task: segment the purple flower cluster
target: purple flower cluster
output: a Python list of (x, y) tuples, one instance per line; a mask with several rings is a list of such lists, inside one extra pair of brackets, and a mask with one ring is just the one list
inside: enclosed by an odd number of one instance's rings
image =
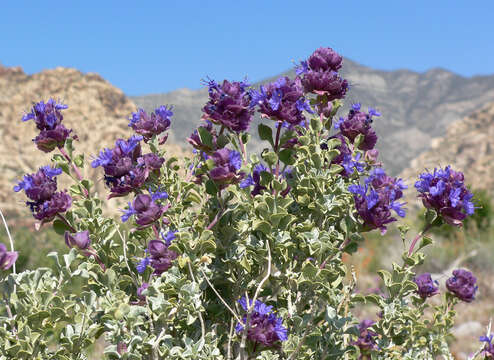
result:
[(414, 282), (417, 284), (418, 288), (417, 293), (418, 291), (419, 296), (425, 299), (428, 297), (434, 296), (434, 295), (438, 294), (439, 290), (437, 286), (437, 281), (433, 281), (430, 273), (425, 273), (415, 277)]
[(250, 106), (251, 98), (247, 88), (250, 85), (245, 82), (230, 82), (226, 80), (220, 85), (212, 79), (207, 83), (209, 88), (209, 101), (203, 108), (204, 115), (203, 118), (208, 119), (215, 123), (225, 127), (231, 131), (238, 133), (247, 131), (253, 116), (253, 110)]
[[(145, 142), (149, 141), (152, 136), (161, 134), (170, 128), (171, 122), (170, 118), (173, 114), (172, 107), (168, 108), (165, 106), (161, 106), (148, 116), (147, 111), (140, 109), (131, 115), (129, 126), (139, 135), (143, 136)], [(164, 144), (167, 138), (167, 135), (160, 140), (160, 144)]]
[(346, 118), (340, 118), (335, 124), (335, 129), (339, 129), (341, 134), (348, 138), (352, 144), (358, 135), (363, 135), (363, 141), (359, 144), (359, 149), (364, 150), (371, 150), (375, 147), (377, 140), (377, 136), (371, 125), (373, 116), (380, 116), (381, 114), (370, 107), (367, 113), (360, 111), (361, 105), (357, 103), (352, 106)]
[(472, 201), (473, 195), (465, 186), (463, 173), (452, 170), (449, 165), (445, 168), (435, 168), (433, 173), (425, 172), (419, 176), (420, 180), (415, 183), (415, 187), (419, 193), (418, 197), (422, 199), (424, 206), (429, 209), (433, 209), (449, 224), (455, 226), (461, 226), (464, 219), (468, 216), (473, 214), (475, 207)]
[(151, 225), (160, 219), (164, 212), (168, 209), (169, 205), (163, 206), (156, 203), (157, 199), (163, 199), (169, 196), (164, 192), (158, 192), (151, 195), (145, 194), (138, 194), (132, 203), (128, 202), (128, 208), (121, 217), (122, 222), (126, 222), (131, 216), (135, 215), (135, 221), (141, 229)]
[(453, 271), (453, 276), (449, 278), (446, 282), (446, 286), (448, 290), (461, 300), (467, 302), (472, 302), (475, 298), (475, 294), (478, 288), (476, 284), (477, 279), (472, 273), (466, 270), (462, 269), (458, 269)]
[(352, 343), (354, 345), (360, 348), (361, 352), (366, 352), (370, 350), (377, 349), (376, 338), (378, 334), (368, 328), (372, 326), (376, 323), (374, 321), (367, 319), (360, 322), (359, 327), (359, 336), (357, 340)]
[(16, 261), (18, 257), (18, 252), (14, 251), (7, 251), (7, 250), (6, 246), (2, 243), (0, 243), (0, 269), (5, 270), (9, 269)]
[(159, 173), (161, 167), (165, 159), (153, 153), (141, 155), (141, 147), (139, 143), (144, 137), (139, 135), (133, 135), (129, 140), (118, 139), (115, 144), (115, 148), (101, 150), (99, 156), (91, 162), (93, 168), (102, 166), (105, 172), (105, 182), (110, 188), (111, 194), (108, 198), (124, 196), (133, 191), (141, 189), (148, 178), (151, 172)]
[(391, 209), (401, 217), (405, 216), (404, 203), (397, 202), (403, 195), (403, 190), (407, 188), (401, 179), (389, 177), (382, 168), (375, 168), (370, 175), (365, 181), (365, 185), (350, 185), (348, 189), (353, 194), (357, 211), (364, 222), (364, 230), (371, 230), (379, 228), (383, 235), (386, 231), (386, 224), (397, 220), (391, 216)]
[(221, 185), (224, 185), (232, 183), (236, 183), (240, 181), (243, 175), (236, 173), (241, 167), (242, 163), (242, 159), (240, 153), (236, 151), (225, 148), (213, 152), (212, 157), (214, 163), (214, 167), (209, 173), (210, 178), (217, 183)]
[(338, 99), (342, 99), (345, 95), (348, 89), (348, 82), (340, 77), (337, 71), (342, 67), (342, 57), (330, 48), (324, 48), (322, 47), (314, 51), (307, 61), (302, 61), (300, 66), (296, 70), (297, 75), (301, 77), (301, 84), (303, 85), (305, 92), (326, 96), (326, 103)]
[(258, 105), (261, 116), (269, 118), (281, 122), (287, 122), (291, 127), (301, 124), (305, 119), (303, 112), (304, 110), (313, 113), (313, 111), (304, 96), (303, 89), (299, 78), (292, 80), (287, 77), (282, 77), (277, 80), (265, 86), (261, 84), (260, 91), (252, 90), (250, 92), (252, 99), (250, 106), (252, 108)]
[(482, 336), (478, 339), (482, 342), (484, 342), (486, 343), (483, 349), (483, 355), (484, 355), (486, 359), (494, 359), (494, 345), (492, 341), (493, 340), (493, 336), (492, 334), (488, 336)]
[(149, 263), (154, 270), (154, 275), (159, 275), (168, 270), (172, 266), (172, 262), (179, 256), (175, 251), (169, 249), (170, 243), (175, 237), (175, 232), (171, 231), (165, 236), (161, 235), (164, 241), (160, 240), (151, 240), (148, 245), (147, 251), (149, 254)]
[[(270, 347), (279, 341), (286, 341), (288, 338), (288, 334), (287, 329), (283, 326), (281, 317), (276, 316), (273, 312), (273, 307), (269, 306), (258, 300), (256, 300), (252, 313), (250, 315), (249, 330), (248, 328), (247, 338), (254, 343), (259, 343), (265, 346)], [(247, 314), (244, 314), (242, 321), (244, 323), (237, 323), (235, 330), (238, 334), (244, 331), (244, 325), (247, 320)], [(238, 302), (242, 307), (247, 312), (249, 307), (247, 304), (246, 298), (242, 297)]]
[(34, 120), (40, 132), (33, 140), (38, 148), (39, 149), (44, 152), (50, 152), (58, 147), (60, 148), (64, 146), (65, 142), (72, 130), (67, 129), (62, 123), (63, 118), (61, 111), (68, 108), (68, 106), (57, 102), (53, 99), (50, 98), (46, 103), (43, 101), (34, 104), (31, 112), (26, 114), (22, 117), (22, 121)]
[(47, 222), (53, 219), (59, 213), (63, 213), (71, 206), (72, 200), (70, 196), (65, 192), (57, 192), (57, 182), (55, 177), (62, 173), (61, 169), (48, 166), (44, 166), (33, 174), (25, 175), (14, 188), (15, 193), (24, 190), (26, 195), (31, 201), (25, 202), (30, 208), (35, 219)]

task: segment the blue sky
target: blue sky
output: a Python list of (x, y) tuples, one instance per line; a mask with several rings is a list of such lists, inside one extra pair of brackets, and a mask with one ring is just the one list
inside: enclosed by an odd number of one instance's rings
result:
[(59, 66), (74, 67), (84, 72), (97, 72), (129, 95), (137, 95), (170, 91), (181, 87), (200, 88), (200, 78), (208, 76), (220, 80), (225, 78), (237, 80), (247, 75), (253, 82), (279, 73), (291, 67), (293, 62), (307, 57), (318, 46), (331, 46), (344, 56), (370, 67), (388, 70), (402, 68), (421, 71), (434, 67), (442, 67), (465, 76), (494, 73), (494, 29), (492, 21), (494, 1), (429, 0), (401, 1), (333, 1), (329, 0), (293, 1), (263, 0), (231, 1), (90, 1), (19, 1), (2, 1), (2, 19), (0, 23), (0, 63), (9, 66), (21, 65), (28, 74)]

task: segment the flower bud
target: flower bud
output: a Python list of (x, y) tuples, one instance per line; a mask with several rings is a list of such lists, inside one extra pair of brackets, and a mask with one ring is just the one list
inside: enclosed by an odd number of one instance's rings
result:
[(72, 234), (67, 231), (65, 233), (65, 241), (68, 247), (71, 248), (77, 248), (80, 250), (87, 250), (91, 243), (88, 230), (80, 232), (73, 234)]

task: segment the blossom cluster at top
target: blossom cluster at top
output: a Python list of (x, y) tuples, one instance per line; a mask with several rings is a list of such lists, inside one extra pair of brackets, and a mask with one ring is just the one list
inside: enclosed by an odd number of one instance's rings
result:
[(448, 224), (456, 226), (461, 226), (464, 219), (468, 216), (473, 214), (475, 207), (472, 201), (473, 195), (465, 186), (463, 173), (452, 170), (450, 166), (443, 168), (435, 168), (433, 172), (425, 172), (420, 175), (420, 180), (415, 183), (415, 187), (418, 191), (423, 203), (426, 208), (435, 210)]
[(35, 219), (45, 222), (52, 220), (57, 214), (65, 212), (72, 205), (72, 200), (69, 194), (65, 191), (57, 192), (57, 182), (56, 177), (63, 171), (59, 168), (52, 168), (49, 166), (43, 166), (36, 173), (25, 175), (14, 188), (15, 193), (23, 190), (30, 201), (26, 202), (32, 212)]
[(249, 106), (251, 102), (250, 94), (247, 90), (249, 84), (245, 82), (230, 82), (225, 79), (221, 85), (213, 80), (208, 81), (209, 101), (203, 108), (204, 115), (203, 118), (225, 127), (231, 131), (238, 133), (247, 131), (252, 120), (253, 115), (253, 111)]
[(382, 234), (386, 232), (386, 225), (391, 222), (396, 221), (396, 218), (392, 217), (392, 210), (401, 217), (405, 216), (404, 203), (397, 202), (403, 195), (403, 190), (407, 188), (401, 179), (389, 177), (382, 168), (375, 168), (366, 180), (364, 185), (350, 185), (348, 189), (354, 196), (357, 211), (364, 222), (364, 230), (380, 229)]
[(134, 135), (127, 140), (119, 139), (117, 140), (113, 149), (107, 149), (101, 150), (98, 157), (92, 161), (92, 168), (102, 166), (105, 172), (105, 182), (110, 188), (111, 195), (108, 198), (124, 196), (133, 191), (136, 191), (142, 188), (151, 173), (159, 175), (164, 159), (153, 153), (141, 154), (141, 149), (140, 142), (144, 137), (140, 135)]
[[(282, 318), (278, 317), (273, 311), (273, 307), (267, 305), (259, 300), (256, 301), (250, 316), (250, 320), (248, 325), (247, 338), (255, 343), (259, 343), (267, 347), (273, 346), (276, 342), (288, 340), (288, 332), (282, 323)], [(245, 314), (242, 319), (242, 323), (237, 323), (235, 329), (237, 333), (243, 333), (247, 319), (247, 314)], [(242, 297), (238, 302), (240, 304), (244, 311), (248, 311), (251, 303), (248, 306), (246, 298)]]
[(290, 126), (300, 125), (305, 119), (303, 111), (313, 112), (308, 102), (304, 96), (304, 90), (300, 79), (295, 77), (294, 81), (287, 77), (282, 77), (277, 80), (264, 86), (262, 84), (259, 91), (252, 89), (250, 92), (252, 99), (250, 106), (252, 108), (258, 106), (262, 117), (271, 119), (279, 122), (288, 124)]
[(343, 79), (338, 75), (338, 71), (342, 66), (342, 57), (332, 49), (322, 47), (314, 51), (307, 61), (302, 61), (296, 72), (300, 79), (305, 92), (312, 93), (325, 96), (326, 102), (330, 102), (337, 99), (342, 99), (345, 95), (348, 89), (348, 81)]
[(51, 98), (46, 103), (42, 101), (34, 104), (31, 111), (22, 117), (22, 121), (34, 120), (35, 123), (40, 132), (33, 140), (38, 148), (44, 152), (50, 152), (58, 147), (60, 148), (64, 146), (65, 142), (72, 130), (66, 128), (62, 123), (63, 117), (61, 111), (68, 108), (68, 106), (57, 102)]
[[(161, 106), (149, 115), (145, 110), (141, 109), (131, 115), (130, 121), (128, 126), (132, 128), (135, 132), (143, 137), (145, 142), (148, 142), (153, 136), (158, 135), (166, 131), (170, 128), (171, 121), (170, 119), (173, 114), (171, 107)], [(167, 138), (166, 134), (160, 141), (160, 145), (164, 144)]]

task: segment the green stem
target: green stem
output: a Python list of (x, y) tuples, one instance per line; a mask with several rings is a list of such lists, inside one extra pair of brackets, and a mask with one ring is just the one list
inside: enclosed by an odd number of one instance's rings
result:
[(411, 244), (408, 252), (408, 256), (411, 256), (413, 252), (415, 246), (419, 239), (423, 237), (428, 230), (432, 227), (432, 224), (428, 223), (424, 228), (413, 240)]

